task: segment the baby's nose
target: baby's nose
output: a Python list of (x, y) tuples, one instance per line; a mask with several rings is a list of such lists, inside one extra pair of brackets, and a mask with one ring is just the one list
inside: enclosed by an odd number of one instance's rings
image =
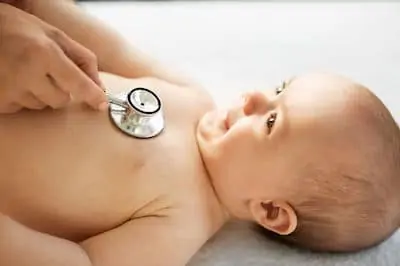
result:
[(247, 93), (243, 95), (243, 100), (244, 102), (243, 106), (243, 110), (246, 115), (251, 115), (255, 113), (265, 113), (270, 108), (271, 104), (271, 102), (264, 92), (257, 91), (253, 91)]

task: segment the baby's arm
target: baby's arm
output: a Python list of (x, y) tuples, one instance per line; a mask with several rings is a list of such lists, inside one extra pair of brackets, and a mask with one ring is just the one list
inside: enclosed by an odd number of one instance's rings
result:
[(184, 266), (205, 240), (200, 237), (193, 237), (193, 232), (190, 228), (190, 223), (184, 223), (167, 216), (161, 217), (155, 216), (132, 220), (117, 228), (87, 240), (79, 245), (70, 241), (45, 234), (32, 230), (0, 214), (0, 265), (27, 266), (63, 266), (67, 265), (80, 266), (130, 266), (135, 265), (150, 266)]
[(130, 266), (134, 265), (149, 266), (183, 266), (187, 264), (190, 259), (206, 240), (204, 232), (200, 232), (198, 228), (194, 230), (193, 221), (186, 221), (189, 219), (178, 219), (178, 217), (172, 217), (155, 215), (132, 220), (120, 227), (113, 230), (94, 237), (86, 241), (81, 244), (86, 251), (94, 266)]
[[(63, 31), (72, 38), (94, 52), (97, 57), (100, 69), (102, 71), (128, 78), (150, 77), (154, 77), (174, 84), (186, 86), (194, 86), (194, 82), (184, 77), (178, 73), (172, 73), (158, 62), (134, 47), (118, 33), (107, 26), (99, 20), (89, 15), (80, 8), (71, 0), (42, 0), (30, 2), (29, 12)], [(128, 24), (134, 21), (127, 21)]]
[(84, 266), (92, 266), (89, 258), (82, 247), (72, 242), (35, 231), (28, 228), (6, 216), (0, 213), (0, 265), (25, 266), (35, 266), (39, 265), (44, 266), (61, 266), (65, 265)]

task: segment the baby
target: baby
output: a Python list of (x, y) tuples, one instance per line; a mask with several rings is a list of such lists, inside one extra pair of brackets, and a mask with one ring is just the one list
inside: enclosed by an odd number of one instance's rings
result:
[(277, 89), (274, 95), (261, 91), (251, 92), (244, 97), (242, 104), (225, 111), (211, 111), (202, 118), (198, 128), (198, 140), (204, 161), (217, 194), (229, 213), (238, 218), (253, 221), (289, 242), (315, 250), (332, 251), (350, 251), (362, 249), (381, 242), (395, 231), (400, 224), (400, 133), (399, 128), (389, 112), (379, 100), (363, 86), (343, 77), (321, 73), (302, 76), (290, 80)]
[[(61, 6), (59, 1), (45, 1), (35, 10), (36, 15), (52, 21), (98, 54), (101, 70), (116, 75), (102, 74), (101, 78), (111, 94), (141, 86), (153, 90), (163, 99), (166, 128), (158, 137), (146, 141), (128, 137), (113, 126), (106, 112), (95, 112), (76, 102), (61, 110), (24, 111), (0, 117), (0, 265), (73, 265), (78, 266), (183, 265), (230, 219), (248, 220), (291, 243), (318, 251), (355, 251), (378, 244), (391, 235), (400, 225), (400, 136), (399, 127), (383, 104), (366, 88), (344, 77), (321, 73), (302, 75), (289, 80), (275, 90), (248, 92), (241, 103), (226, 110), (219, 110), (205, 90), (176, 76), (172, 78), (159, 68), (126, 46), (127, 53), (116, 52), (110, 58), (109, 47), (121, 47), (117, 37), (92, 20), (82, 15), (69, 1)], [(92, 42), (93, 37), (104, 38), (102, 42)]]

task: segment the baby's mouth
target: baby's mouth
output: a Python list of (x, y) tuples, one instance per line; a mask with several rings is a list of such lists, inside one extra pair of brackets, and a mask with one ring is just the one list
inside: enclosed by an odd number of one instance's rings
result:
[(230, 125), (229, 112), (226, 112), (225, 118), (224, 121), (224, 125), (226, 130), (229, 130), (230, 129)]
[(230, 130), (229, 129), (228, 114), (227, 112), (227, 116), (226, 114), (224, 121), (224, 125), (226, 130)]
[(234, 110), (229, 110), (226, 112), (226, 116), (224, 122), (225, 127), (227, 131), (231, 129), (243, 116), (242, 112), (239, 110), (238, 110), (232, 109)]

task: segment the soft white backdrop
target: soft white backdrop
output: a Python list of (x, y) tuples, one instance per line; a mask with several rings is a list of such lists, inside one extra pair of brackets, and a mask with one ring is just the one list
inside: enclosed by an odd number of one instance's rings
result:
[(90, 13), (101, 19), (121, 33), (133, 43), (171, 67), (180, 69), (194, 77), (207, 86), (218, 101), (222, 104), (229, 102), (243, 90), (272, 86), (289, 76), (316, 70), (334, 71), (351, 77), (368, 86), (385, 102), (397, 119), (400, 119), (400, 3), (360, 2), (340, 3), (292, 2), (168, 2), (104, 3), (87, 3), (83, 5)]

